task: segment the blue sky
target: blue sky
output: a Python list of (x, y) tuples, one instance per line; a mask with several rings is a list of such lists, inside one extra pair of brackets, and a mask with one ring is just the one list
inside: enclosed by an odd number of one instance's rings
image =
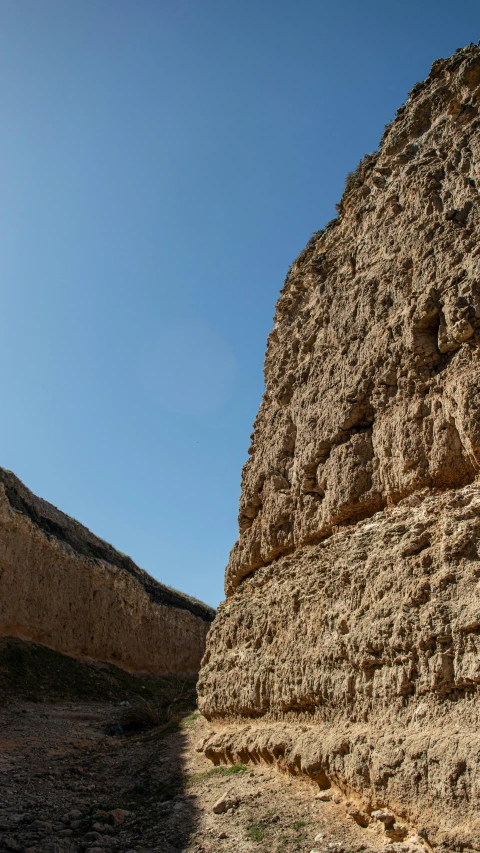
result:
[(346, 175), (366, 152), (374, 151), (384, 128), (416, 82), (427, 76), (432, 61), (480, 38), (479, 2), (343, 2), (264, 0), (0, 0), (1, 205), (0, 212), (1, 294), (0, 329), (1, 379), (0, 464), (11, 469), (33, 490), (111, 542), (157, 578), (215, 605), (223, 596), (223, 570), (236, 536), (240, 476), (263, 387), (263, 356), (278, 293), (289, 266), (311, 235), (333, 217)]

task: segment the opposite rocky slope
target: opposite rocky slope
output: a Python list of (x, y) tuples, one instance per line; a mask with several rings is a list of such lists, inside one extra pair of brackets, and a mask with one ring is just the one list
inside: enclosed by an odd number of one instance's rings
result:
[(0, 635), (35, 641), (58, 651), (78, 657), (110, 662), (134, 670), (159, 674), (178, 673), (197, 673), (204, 650), (206, 635), (214, 616), (213, 609), (159, 583), (134, 564), (132, 560), (92, 534), (89, 530), (48, 503), (32, 494), (12, 473), (0, 468)]
[(229, 727), (211, 737), (204, 748), (213, 760), (260, 758), (309, 774), (324, 788), (332, 784), (357, 804), (350, 807), (359, 822), (368, 825), (375, 810), (389, 805), (393, 815), (385, 819), (390, 839), (401, 840), (415, 822), (432, 845), (480, 848), (480, 791), (478, 717), (480, 602), (478, 598), (480, 511), (480, 356), (480, 102), (480, 48), (472, 46), (434, 64), (426, 82), (416, 85), (384, 135), (379, 152), (365, 158), (349, 179), (335, 220), (313, 237), (290, 271), (279, 300), (266, 354), (264, 394), (243, 475), (238, 540), (226, 574), (227, 602), (221, 607), (208, 641), (199, 688), (203, 713)]

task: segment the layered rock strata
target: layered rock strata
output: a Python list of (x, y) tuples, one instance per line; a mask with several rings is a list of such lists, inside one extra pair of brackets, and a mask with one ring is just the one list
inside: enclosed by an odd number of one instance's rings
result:
[(94, 535), (85, 527), (50, 504), (34, 495), (10, 472), (0, 468), (0, 634), (34, 641), (75, 657), (109, 662), (133, 670), (165, 675), (172, 673), (197, 674), (205, 646), (205, 639), (214, 615), (213, 609), (157, 582), (125, 555)]
[(435, 63), (425, 83), (417, 84), (384, 135), (378, 152), (365, 158), (347, 181), (337, 219), (313, 237), (291, 268), (279, 299), (265, 359), (265, 390), (242, 479), (239, 522), (240, 534), (226, 571), (227, 601), (221, 606), (208, 642), (199, 686), (202, 713), (222, 727), (204, 747), (213, 760), (245, 759), (276, 761), (293, 771), (307, 773), (323, 787), (334, 784), (364, 825), (373, 823), (372, 812), (388, 806), (400, 821), (389, 837), (399, 841), (414, 823), (434, 846), (455, 844), (480, 850), (479, 702), (480, 662), (479, 538), (480, 528), (480, 194), (480, 48), (471, 46)]

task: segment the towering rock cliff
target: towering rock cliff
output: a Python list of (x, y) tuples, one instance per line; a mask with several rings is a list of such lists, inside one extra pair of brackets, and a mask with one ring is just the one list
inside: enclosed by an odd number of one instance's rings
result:
[(32, 494), (12, 473), (0, 468), (0, 636), (12, 636), (34, 641), (66, 654), (113, 663), (128, 669), (164, 675), (174, 673), (197, 674), (205, 647), (205, 639), (214, 615), (213, 609), (159, 583), (134, 564), (132, 560), (92, 534), (89, 530), (48, 503)]
[(406, 839), (413, 824), (434, 847), (480, 849), (479, 692), (480, 674), (480, 302), (480, 49), (473, 45), (433, 64), (428, 80), (416, 85), (384, 134), (379, 151), (364, 158), (347, 182), (338, 217), (313, 237), (290, 270), (278, 303), (265, 361), (265, 390), (243, 474), (238, 536), (226, 574), (226, 597), (209, 636), (200, 681), (201, 710), (218, 728), (204, 747), (213, 761), (258, 758), (310, 775), (324, 788), (332, 787), (361, 825), (376, 825), (375, 811), (388, 806), (392, 815), (382, 819), (390, 840)]

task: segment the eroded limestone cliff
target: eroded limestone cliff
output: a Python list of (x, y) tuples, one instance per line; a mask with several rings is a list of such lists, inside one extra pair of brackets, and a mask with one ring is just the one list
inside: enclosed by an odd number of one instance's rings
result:
[(191, 674), (198, 672), (207, 633), (214, 616), (213, 609), (157, 582), (131, 560), (94, 535), (85, 527), (50, 504), (34, 495), (10, 472), (0, 468), (0, 635), (32, 640), (72, 656), (110, 662), (129, 669), (160, 674), (180, 673)]
[(227, 600), (220, 608), (208, 642), (200, 682), (201, 710), (220, 727), (204, 746), (213, 761), (253, 758), (279, 762), (293, 771), (309, 773), (323, 787), (334, 785), (360, 823), (373, 825), (375, 810), (389, 806), (393, 816), (385, 822), (390, 840), (403, 840), (414, 824), (433, 846), (480, 848), (479, 696), (480, 574), (480, 193), (480, 48), (473, 45), (433, 64), (428, 80), (416, 86), (383, 137), (379, 151), (366, 157), (348, 179), (337, 219), (313, 237), (290, 270), (278, 303), (265, 361), (265, 389), (243, 474), (239, 521), (240, 535), (226, 572)]

